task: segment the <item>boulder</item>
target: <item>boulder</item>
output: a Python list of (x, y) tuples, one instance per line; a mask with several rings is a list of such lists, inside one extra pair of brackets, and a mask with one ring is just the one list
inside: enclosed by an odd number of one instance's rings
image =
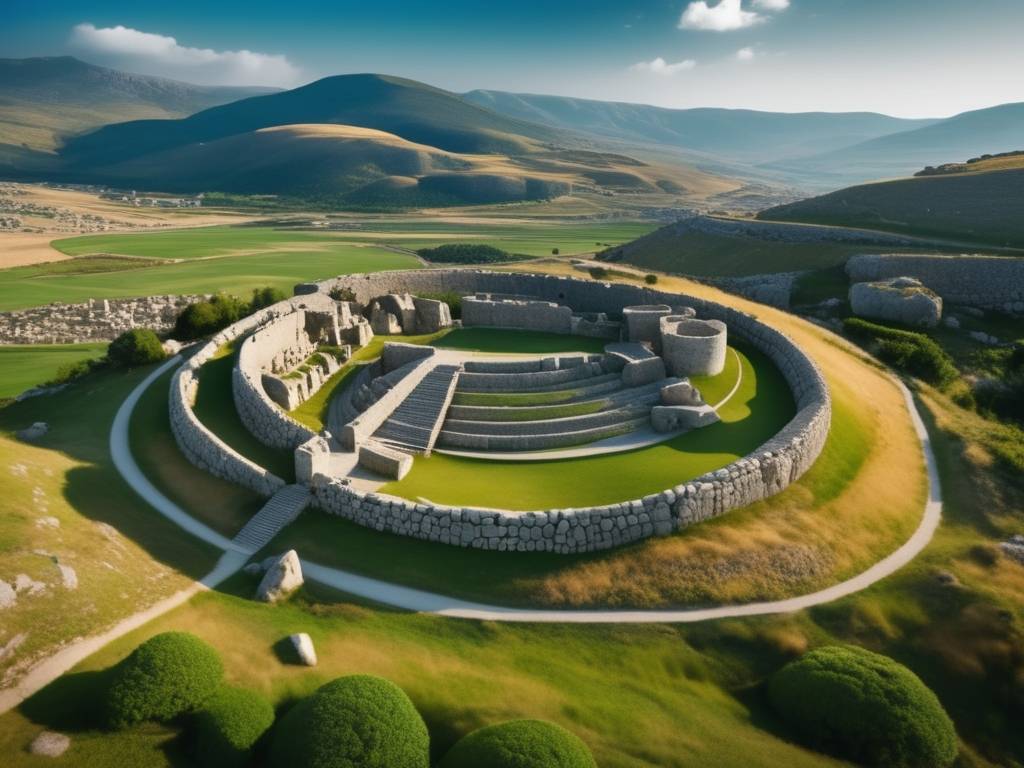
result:
[(39, 755), (54, 758), (62, 756), (70, 746), (71, 740), (67, 735), (50, 731), (43, 731), (34, 739), (29, 746), (29, 752), (34, 755)]
[(0, 579), (0, 609), (8, 608), (14, 606), (17, 600), (17, 594), (15, 588), (5, 581)]
[(370, 324), (373, 333), (383, 335), (398, 335), (402, 333), (402, 328), (399, 319), (393, 314), (381, 308), (377, 303), (371, 307)]
[(859, 316), (876, 319), (893, 321), (913, 326), (934, 327), (939, 324), (942, 314), (942, 299), (915, 278), (898, 277), (892, 279), (868, 283), (856, 283), (851, 287), (849, 297), (853, 312)]
[(660, 397), (662, 405), (671, 406), (699, 406), (705, 404), (702, 396), (698, 389), (692, 386), (689, 381), (685, 380), (665, 386), (660, 391)]
[(289, 550), (269, 564), (256, 592), (256, 599), (265, 602), (274, 603), (287, 597), (304, 583), (300, 562), (296, 550)]
[(317, 656), (310, 636), (306, 633), (297, 633), (290, 635), (289, 639), (301, 663), (306, 666), (316, 666), (318, 662)]
[(49, 428), (47, 422), (34, 422), (31, 426), (21, 430), (16, 433), (16, 437), (21, 440), (27, 442), (33, 442), (40, 439), (47, 434)]
[(447, 303), (437, 300), (414, 297), (413, 301), (415, 309), (415, 332), (419, 334), (431, 334), (452, 326), (452, 319), (450, 309)]
[(664, 361), (658, 356), (630, 361), (626, 363), (622, 372), (622, 382), (627, 387), (636, 387), (651, 383), (666, 378), (666, 370)]

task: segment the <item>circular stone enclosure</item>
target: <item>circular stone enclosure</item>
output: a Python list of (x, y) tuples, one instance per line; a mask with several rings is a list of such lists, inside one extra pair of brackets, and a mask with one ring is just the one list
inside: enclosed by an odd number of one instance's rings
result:
[(677, 316), (667, 316), (660, 319), (660, 327), (662, 343), (662, 355), (671, 374), (677, 376), (701, 376), (718, 374), (724, 367), (727, 348), (727, 328), (724, 322), (712, 319), (708, 320)]

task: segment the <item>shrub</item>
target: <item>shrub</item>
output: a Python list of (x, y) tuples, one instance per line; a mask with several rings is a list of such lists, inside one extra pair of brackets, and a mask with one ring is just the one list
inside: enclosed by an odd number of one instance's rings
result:
[(599, 280), (604, 279), (608, 276), (609, 272), (607, 268), (601, 267), (595, 267), (597, 266), (589, 268), (588, 270), (591, 277)]
[(288, 712), (275, 730), (269, 764), (277, 768), (360, 768), (364, 766), (404, 768), (427, 768), (429, 764), (429, 737), (425, 724), (406, 694), (397, 686), (382, 678), (366, 675), (354, 675), (339, 678), (321, 687), (311, 696), (301, 701)]
[(219, 687), (224, 669), (216, 651), (194, 635), (181, 632), (167, 632), (155, 636), (144, 642), (110, 672), (110, 683), (106, 692), (104, 720), (109, 727), (122, 728), (147, 720), (167, 721), (194, 710), (204, 703)]
[(114, 365), (129, 367), (149, 364), (163, 360), (166, 356), (160, 341), (155, 332), (150, 329), (133, 329), (123, 333), (110, 343), (107, 350), (107, 357)]
[(246, 314), (247, 306), (236, 297), (220, 292), (207, 301), (196, 302), (187, 306), (177, 317), (173, 336), (181, 340), (192, 340), (212, 334), (233, 323)]
[(89, 373), (103, 365), (103, 361), (98, 359), (89, 359), (61, 364), (57, 369), (53, 378), (46, 383), (46, 386), (55, 386), (71, 382)]
[(439, 764), (439, 768), (535, 768), (596, 768), (596, 763), (588, 748), (578, 737), (556, 724), (540, 720), (518, 720), (481, 728), (471, 733), (456, 743)]
[(277, 303), (283, 301), (287, 298), (286, 294), (280, 289), (269, 286), (254, 289), (252, 295), (252, 299), (249, 306), (250, 312), (254, 312)]
[(461, 319), (462, 295), (455, 291), (441, 291), (443, 292), (423, 293), (418, 294), (421, 298), (437, 300), (447, 304), (453, 319)]
[(931, 338), (921, 333), (897, 329), (856, 318), (847, 318), (843, 321), (845, 330), (852, 338), (875, 346), (879, 357), (896, 369), (935, 385), (945, 387), (960, 377), (951, 357)]
[(860, 763), (897, 768), (937, 768), (951, 764), (959, 751), (954, 726), (934, 694), (913, 672), (887, 657), (852, 646), (829, 646), (812, 651), (778, 671), (769, 682), (769, 695), (776, 710), (812, 745)]
[(655, 274), (646, 274), (644, 278), (645, 283), (652, 285), (658, 283), (658, 276)]
[(557, 247), (553, 248), (552, 247), (551, 254), (554, 255), (559, 255), (561, 250)]
[(355, 302), (356, 298), (355, 292), (351, 288), (335, 286), (328, 293), (329, 296), (336, 301)]
[(452, 263), (473, 264), (503, 262), (516, 258), (511, 254), (493, 246), (479, 243), (455, 243), (441, 245), (434, 248), (426, 248), (416, 251), (420, 256), (429, 261), (439, 263)]
[(225, 686), (218, 691), (196, 715), (194, 723), (195, 753), (200, 764), (212, 768), (234, 768), (247, 764), (253, 746), (274, 722), (274, 708), (262, 695), (249, 690)]

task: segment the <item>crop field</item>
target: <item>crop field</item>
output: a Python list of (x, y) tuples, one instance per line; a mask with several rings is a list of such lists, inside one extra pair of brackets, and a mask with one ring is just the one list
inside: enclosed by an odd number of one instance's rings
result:
[(30, 388), (51, 380), (62, 366), (85, 360), (102, 357), (106, 352), (107, 343), (87, 343), (81, 344), (36, 345), (0, 345), (0, 371), (4, 372), (0, 379), (0, 398), (13, 397)]

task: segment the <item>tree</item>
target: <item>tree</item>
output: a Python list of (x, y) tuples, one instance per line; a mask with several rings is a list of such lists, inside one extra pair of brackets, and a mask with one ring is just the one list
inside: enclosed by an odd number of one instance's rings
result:
[(166, 356), (159, 338), (152, 329), (131, 329), (123, 333), (110, 343), (107, 350), (107, 356), (112, 364), (123, 367), (132, 367), (149, 364), (163, 360)]

